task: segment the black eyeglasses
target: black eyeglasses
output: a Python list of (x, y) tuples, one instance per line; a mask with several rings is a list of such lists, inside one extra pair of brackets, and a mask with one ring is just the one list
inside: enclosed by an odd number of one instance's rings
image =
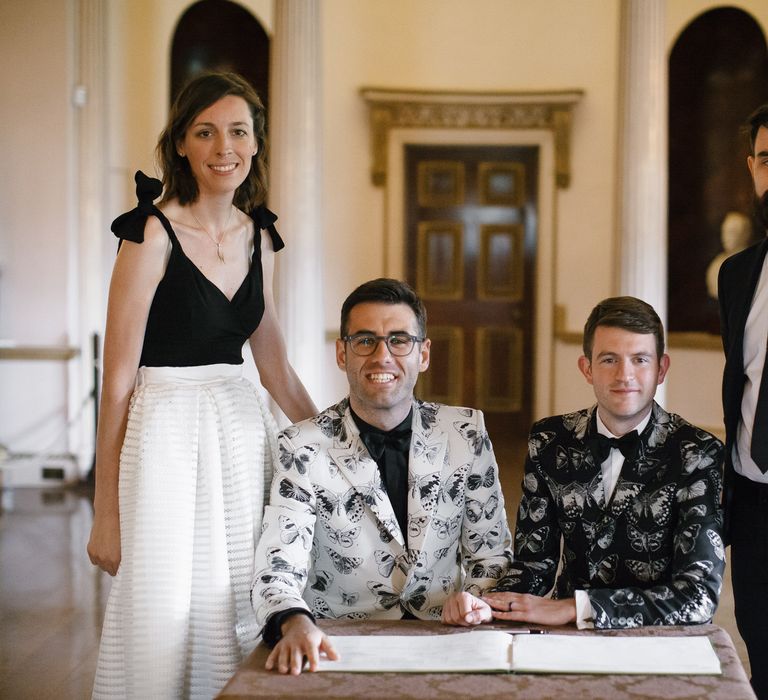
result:
[(425, 337), (419, 337), (404, 333), (395, 333), (385, 336), (380, 336), (369, 333), (358, 333), (353, 335), (349, 335), (342, 338), (344, 342), (349, 343), (351, 348), (354, 353), (360, 356), (370, 356), (375, 352), (380, 342), (384, 341), (389, 352), (394, 356), (406, 356), (411, 353), (416, 343), (420, 343), (424, 341)]

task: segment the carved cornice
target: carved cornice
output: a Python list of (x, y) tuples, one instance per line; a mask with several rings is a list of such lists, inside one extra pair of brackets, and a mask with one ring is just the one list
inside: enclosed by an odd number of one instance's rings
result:
[(395, 128), (508, 129), (550, 129), (554, 134), (556, 179), (558, 187), (567, 188), (570, 181), (570, 132), (573, 106), (581, 99), (583, 92), (579, 90), (556, 92), (503, 92), (495, 93), (414, 91), (362, 88), (360, 94), (369, 106), (371, 133), (372, 165), (372, 179), (375, 186), (384, 186), (387, 175), (387, 148), (390, 129)]
[(723, 348), (721, 336), (703, 332), (668, 332), (667, 336), (668, 346), (672, 348), (703, 350), (710, 350), (722, 353)]

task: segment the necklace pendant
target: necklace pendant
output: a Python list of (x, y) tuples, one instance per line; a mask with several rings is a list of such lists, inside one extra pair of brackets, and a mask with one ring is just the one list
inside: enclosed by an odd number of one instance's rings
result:
[(189, 211), (199, 227), (217, 248), (217, 256), (221, 263), (225, 265), (225, 260), (221, 250), (221, 246), (226, 235), (227, 231), (234, 207), (230, 206), (229, 214), (227, 218), (227, 222), (222, 230), (218, 241), (214, 237), (202, 224), (196, 216), (190, 207)]

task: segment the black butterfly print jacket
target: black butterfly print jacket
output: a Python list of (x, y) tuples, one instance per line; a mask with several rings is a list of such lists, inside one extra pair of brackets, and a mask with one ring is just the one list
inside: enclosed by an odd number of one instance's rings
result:
[[(640, 437), (640, 446), (635, 460), (625, 460), (612, 498), (605, 503), (601, 468), (588, 443), (596, 407), (539, 421), (532, 428), (514, 541), (515, 561), (508, 575), (500, 581), (497, 589), (545, 595), (554, 587), (553, 598), (573, 598), (575, 590), (585, 590), (590, 600), (595, 628), (617, 628), (656, 624), (688, 624), (709, 622), (718, 603), (725, 563), (720, 505), (722, 445), (714, 436), (653, 404), (651, 419)], [(555, 582), (559, 556), (563, 569)]]

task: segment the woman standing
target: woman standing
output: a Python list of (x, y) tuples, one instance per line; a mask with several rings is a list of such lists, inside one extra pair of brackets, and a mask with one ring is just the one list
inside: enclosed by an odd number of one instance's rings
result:
[(111, 281), (104, 351), (104, 376), (97, 446), (95, 514), (88, 550), (91, 561), (115, 577), (107, 606), (93, 697), (161, 698), (214, 696), (256, 642), (257, 628), (249, 600), (254, 552), (271, 477), (275, 424), (254, 387), (241, 377), (242, 347), (247, 339), (264, 386), (292, 422), (317, 413), (314, 405), (288, 361), (272, 294), (274, 253), (284, 246), (273, 225), (276, 217), (263, 206), (266, 193), (263, 104), (247, 82), (235, 74), (217, 73), (194, 78), (178, 95), (156, 149), (163, 182), (136, 173), (138, 207), (116, 219), (111, 228), (121, 241)]

